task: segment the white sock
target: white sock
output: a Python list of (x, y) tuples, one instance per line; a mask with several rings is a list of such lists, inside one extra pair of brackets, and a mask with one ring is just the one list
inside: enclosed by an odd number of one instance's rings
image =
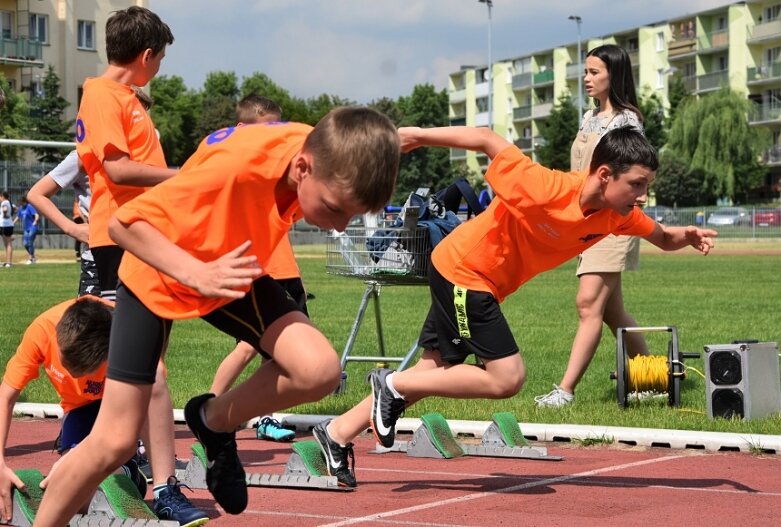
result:
[(326, 427), (326, 431), (329, 437), (336, 442), (337, 442), (338, 445), (343, 448), (346, 448), (346, 445), (340, 443), (334, 439), (330, 429), (332, 423), (329, 423)]
[(199, 414), (203, 424), (207, 429), (213, 432), (217, 432), (208, 426), (205, 414), (205, 405), (201, 405), (200, 409), (199, 410)]
[(393, 382), (393, 377), (394, 373), (390, 373), (385, 379), (386, 383), (386, 385), (394, 397), (404, 399), (403, 395), (400, 394), (395, 388)]

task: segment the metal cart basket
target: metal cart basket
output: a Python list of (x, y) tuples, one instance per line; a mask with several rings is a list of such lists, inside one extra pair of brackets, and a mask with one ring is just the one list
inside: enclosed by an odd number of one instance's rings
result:
[[(330, 232), (327, 237), (326, 258), (326, 273), (334, 275), (362, 279), (366, 287), (341, 358), (342, 382), (336, 393), (344, 392), (346, 378), (345, 369), (349, 361), (362, 362), (399, 363), (398, 370), (405, 369), (417, 351), (417, 340), (404, 357), (387, 357), (380, 308), (380, 294), (383, 285), (428, 285), (427, 272), (432, 248), (428, 229), (414, 225), (410, 228), (348, 228), (344, 233)], [(352, 351), (370, 299), (373, 303), (378, 341), (379, 355), (371, 356), (351, 356)]]

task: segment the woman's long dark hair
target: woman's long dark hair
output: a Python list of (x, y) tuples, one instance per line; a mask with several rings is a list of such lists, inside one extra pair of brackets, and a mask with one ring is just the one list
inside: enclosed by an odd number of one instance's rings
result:
[(624, 49), (615, 45), (607, 44), (591, 49), (586, 56), (593, 56), (600, 59), (605, 63), (609, 77), (609, 100), (616, 111), (630, 110), (636, 114), (642, 123), (643, 117), (638, 105), (635, 86), (632, 71), (631, 59)]

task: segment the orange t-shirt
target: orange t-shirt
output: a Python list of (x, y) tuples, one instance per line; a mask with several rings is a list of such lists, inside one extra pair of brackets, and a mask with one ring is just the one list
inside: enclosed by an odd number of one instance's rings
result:
[(301, 274), (295, 258), (291, 243), (288, 235), (284, 235), (274, 250), (263, 270), (273, 278), (281, 280), (296, 278), (300, 278)]
[[(255, 255), (262, 269), (268, 265), (272, 252), (300, 215), (299, 201), (295, 200), (284, 210), (278, 210), (275, 193), (277, 184), (286, 174), (293, 157), (300, 151), (312, 126), (295, 123), (261, 123), (218, 130), (204, 139), (176, 176), (158, 185), (119, 209), (115, 215), (124, 225), (144, 220), (157, 229), (169, 240), (201, 261), (213, 261), (248, 240), (253, 242), (246, 255)], [(120, 279), (154, 314), (167, 319), (180, 319), (200, 317), (229, 302), (227, 298), (207, 298), (148, 265), (130, 253), (125, 253), (119, 271)]]
[(486, 180), (494, 190), (496, 197), (484, 212), (458, 227), (435, 248), (432, 254), (432, 261), (439, 273), (451, 282), (467, 289), (491, 293), (500, 302), (537, 274), (551, 269), (579, 254), (608, 234), (647, 236), (653, 231), (655, 223), (637, 207), (626, 217), (610, 209), (603, 209), (585, 217), (578, 203), (588, 175), (584, 172), (569, 173), (548, 169), (535, 163), (514, 146), (509, 146), (493, 159), (486, 174)]
[(7, 363), (3, 382), (21, 392), (28, 383), (39, 376), (39, 370), (42, 365), (52, 385), (60, 397), (60, 405), (65, 413), (102, 398), (106, 372), (106, 362), (94, 373), (78, 378), (72, 377), (62, 365), (56, 337), (56, 326), (62, 317), (64, 311), (77, 301), (98, 301), (113, 307), (113, 303), (96, 297), (86, 296), (78, 300), (71, 299), (54, 306), (37, 317), (28, 327), (16, 352)]
[(118, 151), (126, 153), (131, 160), (144, 164), (161, 167), (167, 166), (162, 148), (151, 119), (130, 86), (102, 77), (87, 79), (84, 84), (84, 91), (76, 122), (77, 152), (87, 173), (92, 191), (89, 228), (89, 244), (92, 248), (115, 244), (108, 235), (108, 221), (117, 209), (123, 204), (144, 192), (145, 187), (114, 184), (104, 170), (103, 163), (108, 154)]

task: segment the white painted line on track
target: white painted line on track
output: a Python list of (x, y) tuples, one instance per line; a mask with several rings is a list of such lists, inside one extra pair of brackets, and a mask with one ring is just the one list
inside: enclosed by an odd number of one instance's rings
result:
[(340, 527), (365, 522), (381, 520), (386, 518), (444, 506), (494, 496), (498, 494), (506, 493), (559, 483), (572, 480), (646, 465), (688, 457), (684, 455), (674, 455), (607, 467), (570, 475), (565, 475), (498, 489), (488, 492), (475, 493), (453, 498), (426, 503), (410, 507), (383, 512), (333, 523), (325, 524), (319, 527)]

